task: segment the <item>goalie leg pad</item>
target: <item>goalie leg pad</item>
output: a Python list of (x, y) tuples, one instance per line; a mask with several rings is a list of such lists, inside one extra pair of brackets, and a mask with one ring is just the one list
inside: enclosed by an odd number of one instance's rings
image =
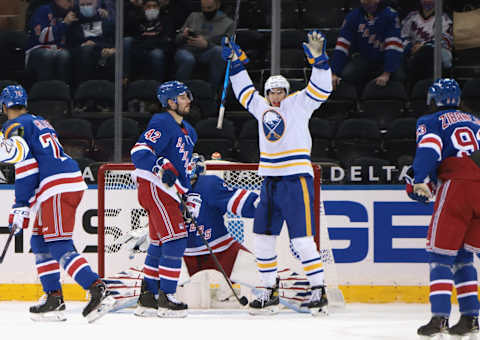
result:
[(254, 246), (257, 265), (257, 268), (260, 275), (261, 282), (264, 287), (271, 287), (275, 286), (276, 282), (277, 274), (277, 270), (278, 262), (277, 264), (276, 243), (276, 235), (269, 235), (255, 234)]
[(186, 248), (187, 242), (187, 238), (180, 238), (182, 239), (172, 240), (161, 245), (162, 254), (159, 263), (159, 267), (160, 289), (166, 294), (174, 294), (176, 290), (179, 277), (181, 271), (182, 257)]
[(99, 276), (94, 272), (92, 270), (86, 259), (81, 255), (76, 252), (72, 240), (63, 240), (61, 241), (52, 241), (48, 243), (51, 254), (60, 264), (69, 275), (80, 285), (86, 290), (96, 281), (98, 280)]
[(306, 236), (308, 237), (293, 238), (291, 241), (292, 246), (297, 254), (299, 255), (302, 265), (304, 271), (309, 281), (311, 286), (324, 286), (324, 273), (323, 266), (320, 255), (316, 247), (316, 245), (312, 236)]

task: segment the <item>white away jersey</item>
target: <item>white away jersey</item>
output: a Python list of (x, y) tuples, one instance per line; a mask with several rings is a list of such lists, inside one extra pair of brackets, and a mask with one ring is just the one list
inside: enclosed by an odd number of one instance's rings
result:
[(326, 101), (332, 90), (331, 75), (330, 67), (326, 70), (313, 67), (310, 81), (305, 89), (291, 94), (281, 102), (280, 107), (270, 106), (266, 99), (258, 93), (245, 69), (231, 76), (232, 85), (237, 99), (258, 121), (260, 157), (259, 176), (284, 176), (298, 174), (309, 174), (313, 177), (313, 171), (310, 158), (312, 142), (309, 130), (309, 120), (312, 114), (322, 103)]

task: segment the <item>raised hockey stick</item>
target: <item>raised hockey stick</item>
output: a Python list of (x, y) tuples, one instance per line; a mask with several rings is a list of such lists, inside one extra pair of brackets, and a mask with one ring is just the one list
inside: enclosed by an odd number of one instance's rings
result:
[(0, 263), (2, 263), (4, 259), (10, 243), (11, 243), (12, 240), (16, 230), (13, 226), (10, 232), (7, 240), (5, 244), (4, 248), (0, 257)]
[(248, 305), (248, 300), (245, 296), (239, 297), (234, 289), (231, 281), (225, 272), (222, 266), (213, 251), (205, 237), (203, 230), (199, 228), (197, 223), (194, 217), (190, 213), (187, 207), (185, 202), (182, 198), (180, 194), (178, 194), (180, 201), (181, 206), (185, 213), (187, 218), (191, 220), (202, 239), (203, 243), (204, 243), (213, 259), (218, 271), (220, 271), (222, 275), (226, 281), (230, 289), (237, 300), (242, 306)]
[[(221, 99), (218, 118), (217, 123), (217, 129), (222, 129), (225, 109), (225, 102), (228, 91), (229, 82), (230, 74), (231, 60), (229, 59), (227, 63)], [(232, 37), (229, 37), (230, 41), (235, 41), (237, 25), (238, 25), (239, 17), (240, 4), (241, 0), (237, 0), (236, 3), (235, 13), (233, 27), (233, 33)]]

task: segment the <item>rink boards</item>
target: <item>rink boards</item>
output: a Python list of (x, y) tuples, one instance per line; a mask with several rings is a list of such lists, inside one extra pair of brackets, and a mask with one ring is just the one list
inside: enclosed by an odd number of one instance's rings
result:
[[(426, 302), (428, 275), (428, 267), (426, 263), (425, 238), (434, 204), (425, 205), (409, 200), (404, 191), (404, 186), (387, 186), (369, 185), (367, 186), (323, 186), (321, 196), (325, 206), (326, 218), (331, 245), (335, 259), (338, 281), (347, 301), (370, 302), (389, 302), (393, 301), (416, 302)], [(34, 267), (34, 258), (30, 252), (29, 243), (30, 229), (22, 236), (17, 236), (0, 268), (0, 300), (13, 299), (33, 300), (42, 294)], [(77, 250), (83, 253), (95, 270), (97, 267), (96, 245), (97, 241), (96, 229), (97, 223), (97, 190), (93, 185), (85, 194), (77, 212), (74, 239)], [(9, 209), (13, 201), (13, 186), (5, 186), (0, 192), (2, 204), (0, 210), (5, 226), (8, 218)], [(65, 297), (72, 299), (84, 299), (85, 293), (75, 285), (70, 285), (71, 279), (63, 276), (65, 284)], [(122, 268), (141, 263), (137, 256), (137, 262), (130, 262), (120, 259), (114, 265)], [(7, 239), (8, 228), (0, 226), (0, 249)], [(281, 253), (288, 257), (289, 249), (277, 249)], [(109, 261), (116, 261), (115, 257), (111, 257)]]

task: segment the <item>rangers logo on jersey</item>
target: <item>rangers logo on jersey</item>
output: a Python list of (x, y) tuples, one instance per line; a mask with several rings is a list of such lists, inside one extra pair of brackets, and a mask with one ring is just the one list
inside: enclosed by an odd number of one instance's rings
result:
[(283, 117), (276, 111), (272, 109), (268, 109), (263, 115), (262, 119), (263, 131), (267, 140), (271, 142), (275, 142), (281, 139), (285, 130), (285, 123)]

